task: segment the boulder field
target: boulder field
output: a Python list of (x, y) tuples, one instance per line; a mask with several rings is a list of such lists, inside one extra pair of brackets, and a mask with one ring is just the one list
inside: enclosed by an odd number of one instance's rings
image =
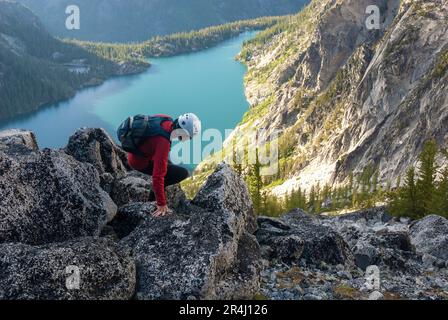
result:
[[(167, 187), (167, 196), (172, 215), (155, 219), (150, 215), (156, 205), (148, 200), (152, 178), (128, 168), (125, 154), (103, 130), (84, 128), (73, 134), (65, 148), (58, 150), (40, 149), (33, 132), (16, 130), (0, 132), (0, 299), (94, 299), (249, 299), (256, 298), (279, 299), (447, 299), (448, 220), (438, 216), (430, 216), (418, 221), (390, 217), (385, 208), (377, 208), (336, 217), (313, 216), (297, 209), (278, 218), (256, 216), (244, 181), (226, 164), (219, 164), (193, 200), (189, 200), (178, 186)], [(369, 272), (373, 266), (379, 269), (380, 278), (379, 287), (372, 284)]]

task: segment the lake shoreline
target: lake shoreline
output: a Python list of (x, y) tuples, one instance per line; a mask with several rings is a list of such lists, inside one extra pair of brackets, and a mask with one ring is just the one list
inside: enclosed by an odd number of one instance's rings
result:
[[(174, 57), (151, 58), (149, 67), (131, 73), (116, 75), (96, 83), (84, 84), (82, 88), (57, 101), (43, 104), (36, 110), (0, 121), (0, 130), (18, 128), (33, 131), (40, 137), (39, 145), (43, 147), (56, 148), (63, 147), (61, 140), (80, 127), (102, 127), (114, 136), (118, 122), (131, 114), (144, 113), (165, 113), (175, 115), (188, 111), (198, 113), (208, 128), (216, 128), (220, 130), (235, 128), (249, 107), (244, 91), (244, 76), (247, 71), (247, 66), (236, 58), (241, 50), (243, 43), (255, 36), (255, 32), (244, 32), (237, 37), (224, 41), (217, 46), (196, 52), (184, 53)], [(210, 107), (217, 109), (210, 113)]]
[[(30, 110), (22, 113), (18, 113), (11, 117), (0, 118), (0, 124), (17, 120), (43, 110), (46, 108), (63, 103), (67, 102), (72, 99), (78, 94), (84, 90), (101, 86), (107, 81), (119, 78), (131, 77), (142, 74), (149, 70), (152, 66), (151, 59), (164, 58), (170, 58), (190, 55), (195, 54), (212, 49), (226, 42), (236, 38), (248, 32), (259, 32), (259, 30), (242, 30), (240, 33), (230, 38), (224, 38), (220, 43), (215, 43), (208, 47), (203, 47), (197, 50), (184, 51), (180, 51), (177, 53), (168, 55), (152, 56), (148, 56), (145, 58), (149, 61), (147, 65), (138, 64), (130, 62), (126, 62), (127, 66), (121, 70), (119, 70), (114, 74), (103, 79), (95, 78), (90, 79), (84, 83), (78, 88), (74, 89), (70, 94), (50, 101), (43, 102), (35, 106), (32, 106)], [(127, 67), (131, 67), (131, 70), (121, 71)]]

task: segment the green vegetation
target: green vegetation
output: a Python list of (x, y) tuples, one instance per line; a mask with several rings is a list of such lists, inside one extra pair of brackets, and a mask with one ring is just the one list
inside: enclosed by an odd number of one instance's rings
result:
[[(109, 76), (113, 75), (116, 70), (116, 65), (112, 62), (94, 55), (79, 47), (64, 43), (50, 36), (42, 27), (34, 15), (27, 9), (13, 2), (0, 2), (0, 120), (20, 114), (35, 110), (42, 105), (70, 97), (78, 89), (85, 85), (97, 83)], [(84, 73), (70, 72), (68, 64), (85, 66), (89, 71)]]
[(74, 40), (67, 40), (70, 42), (78, 45), (104, 58), (112, 60), (140, 60), (146, 57), (165, 57), (194, 52), (215, 46), (221, 42), (236, 36), (246, 31), (262, 30), (271, 27), (286, 18), (284, 17), (264, 17), (256, 19), (239, 21), (189, 32), (184, 32), (163, 36), (157, 36), (143, 42), (134, 44), (121, 44), (105, 43), (89, 42)]
[(275, 47), (276, 43), (282, 42), (282, 47), (281, 54), (273, 59), (263, 68), (249, 71), (246, 77), (247, 81), (252, 80), (256, 80), (259, 84), (263, 84), (269, 81), (269, 77), (277, 67), (283, 65), (285, 61), (299, 52), (310, 40), (317, 20), (319, 9), (319, 1), (313, 1), (297, 14), (286, 17), (271, 27), (258, 34), (252, 39), (246, 42), (240, 55), (240, 59), (244, 62), (249, 62), (255, 53), (263, 50), (263, 47)]
[(433, 6), (425, 8), (423, 3), (417, 1), (412, 4), (412, 10), (418, 15), (425, 18), (429, 18), (431, 15), (431, 11), (435, 9)]
[(274, 101), (275, 97), (276, 96), (272, 95), (271, 96), (267, 98), (261, 103), (257, 105), (250, 108), (245, 114), (242, 119), (241, 124), (245, 124), (250, 123), (250, 122), (260, 118), (264, 115), (269, 111), (269, 108)]
[[(439, 214), (448, 217), (448, 168), (445, 168), (442, 172), (436, 163), (437, 147), (434, 140), (430, 140), (425, 145), (422, 153), (419, 159), (419, 169), (411, 167), (407, 172), (405, 181), (392, 196), (393, 199), (390, 206), (391, 212), (398, 216), (408, 216), (418, 219), (430, 214)], [(446, 150), (441, 150), (445, 157), (448, 161), (448, 154)]]
[(433, 72), (433, 77), (436, 78), (440, 78), (445, 75), (445, 74), (448, 70), (448, 49), (445, 49), (440, 56), (436, 65)]
[[(399, 177), (393, 189), (391, 181), (385, 186), (380, 185), (379, 180), (380, 171), (373, 164), (367, 165), (361, 173), (357, 175), (350, 173), (347, 179), (347, 183), (336, 187), (315, 185), (307, 192), (299, 188), (280, 198), (270, 194), (270, 189), (283, 183), (283, 180), (273, 180), (260, 175), (262, 167), (258, 161), (258, 156), (256, 163), (245, 169), (238, 165), (248, 186), (249, 191), (253, 201), (256, 213), (271, 216), (277, 216), (297, 208), (316, 214), (336, 212), (342, 210), (366, 209), (373, 207), (379, 202), (388, 203), (391, 213), (398, 216), (405, 216), (415, 218), (420, 218), (429, 214), (436, 214), (448, 216), (448, 167), (442, 170), (437, 166), (435, 160), (437, 149), (435, 142), (431, 140), (426, 143), (419, 159), (419, 170), (411, 167), (404, 178)], [(441, 150), (445, 157), (448, 163), (448, 151)], [(403, 186), (401, 180), (405, 181)]]
[(247, 183), (248, 187), (253, 203), (255, 212), (260, 212), (262, 205), (262, 201), (263, 197), (261, 191), (262, 191), (263, 183), (261, 174), (261, 170), (262, 166), (259, 161), (259, 153), (257, 148), (256, 153), (256, 159), (254, 164), (250, 166), (249, 170), (249, 174), (247, 176)]

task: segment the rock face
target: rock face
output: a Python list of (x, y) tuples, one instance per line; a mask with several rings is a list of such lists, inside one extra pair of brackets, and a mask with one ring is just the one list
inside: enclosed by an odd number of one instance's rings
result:
[[(150, 196), (152, 188), (152, 177), (136, 171), (130, 171), (121, 178), (116, 179), (111, 186), (110, 194), (115, 203), (120, 207), (129, 204), (140, 202), (146, 202), (150, 201)], [(184, 193), (178, 185), (166, 187), (166, 192), (167, 202), (169, 206), (175, 208), (185, 201), (186, 197)]]
[(150, 193), (152, 188), (152, 181), (150, 177), (142, 173), (135, 171), (133, 171), (128, 173), (121, 178), (115, 180), (112, 186), (110, 195), (116, 204), (120, 207), (127, 204), (138, 202), (149, 202)]
[(84, 238), (67, 242), (35, 247), (22, 244), (0, 244), (0, 299), (75, 300), (124, 299), (132, 298), (135, 287), (135, 264), (129, 253), (110, 240), (106, 239)]
[[(98, 236), (104, 225), (114, 217), (117, 208), (111, 199), (99, 186), (99, 179), (97, 171), (90, 165), (78, 162), (70, 156), (61, 151), (48, 150), (38, 151), (31, 134), (21, 132), (9, 139), (7, 145), (0, 143), (0, 218), (0, 243), (7, 242), (19, 242), (34, 245), (64, 241), (84, 236)], [(8, 144), (12, 141), (18, 141), (20, 144)]]
[(83, 128), (79, 130), (73, 135), (70, 138), (65, 150), (68, 154), (74, 157), (78, 161), (91, 164), (96, 168), (100, 175), (107, 173), (112, 174), (114, 177), (123, 175), (128, 171), (126, 153), (116, 145), (110, 136), (102, 129)]
[[(317, 184), (337, 187), (347, 183), (351, 172), (357, 178), (369, 164), (378, 170), (380, 184), (395, 183), (397, 177), (403, 177), (410, 165), (415, 165), (426, 140), (434, 138), (439, 146), (445, 146), (448, 138), (448, 77), (446, 60), (448, 44), (448, 3), (442, 0), (340, 0), (314, 0), (304, 11), (290, 20), (284, 32), (272, 32), (272, 36), (246, 43), (241, 56), (247, 65), (246, 92), (251, 108), (247, 117), (235, 130), (236, 135), (244, 137), (256, 127), (265, 129), (266, 135), (276, 131), (284, 132), (280, 139), (289, 148), (284, 183), (272, 189), (273, 195), (282, 196), (300, 188), (308, 192)], [(365, 10), (372, 5), (377, 6), (380, 14), (379, 29), (370, 29), (366, 26), (369, 16)], [(207, 160), (199, 168), (205, 172), (211, 165)], [(231, 137), (226, 143), (231, 146)]]
[(0, 132), (0, 147), (4, 148), (5, 147), (10, 147), (23, 145), (31, 150), (36, 151), (38, 150), (38, 146), (36, 138), (33, 132), (21, 130), (8, 130)]
[(434, 215), (431, 215), (411, 225), (410, 230), (410, 234), (412, 243), (416, 248), (418, 252), (431, 255), (439, 259), (442, 259), (448, 262), (448, 220), (442, 217)]
[(261, 245), (265, 245), (271, 247), (274, 256), (279, 258), (299, 262), (301, 258), (308, 263), (318, 265), (322, 262), (330, 264), (353, 264), (353, 257), (346, 242), (340, 235), (327, 226), (323, 226), (312, 217), (299, 210), (296, 210), (285, 215), (278, 219), (262, 217), (258, 218), (259, 228), (256, 234), (258, 240)]
[(252, 205), (252, 201), (244, 182), (241, 178), (235, 175), (235, 173), (230, 166), (221, 163), (217, 168), (215, 173), (211, 175), (196, 196), (193, 202), (196, 205), (213, 211), (222, 210), (235, 215), (235, 222), (243, 223), (245, 224), (236, 226), (239, 231), (244, 228), (248, 227), (250, 232), (254, 232), (256, 229), (256, 223)]
[(187, 202), (175, 209), (175, 214), (159, 219), (151, 217), (149, 213), (154, 209), (154, 204), (136, 203), (122, 207), (117, 217), (112, 224), (121, 240), (120, 244), (131, 248), (137, 264), (138, 283), (136, 298), (141, 299), (219, 299), (246, 298), (253, 296), (258, 291), (260, 262), (259, 255), (259, 247), (255, 237), (251, 235), (248, 228), (254, 218), (250, 200), (242, 205), (240, 199), (231, 195), (247, 195), (247, 190), (241, 179), (226, 165), (221, 165), (209, 179), (192, 204)]

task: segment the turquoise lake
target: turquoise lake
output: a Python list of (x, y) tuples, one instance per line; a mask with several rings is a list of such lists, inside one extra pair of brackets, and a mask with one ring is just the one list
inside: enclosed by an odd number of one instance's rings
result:
[(151, 68), (144, 73), (134, 76), (121, 77), (112, 79), (99, 86), (83, 90), (70, 100), (46, 107), (32, 114), (17, 118), (0, 124), (0, 130), (16, 128), (35, 131), (40, 148), (46, 147), (57, 148), (65, 146), (69, 138), (79, 127), (103, 127), (115, 138), (116, 129), (123, 120), (130, 115), (163, 113), (176, 117), (181, 113), (194, 112), (202, 119), (203, 130), (214, 128), (222, 131), (234, 128), (247, 110), (249, 106), (244, 94), (243, 80), (247, 67), (234, 59), (241, 49), (244, 41), (253, 37), (256, 32), (248, 32), (222, 43), (216, 47), (195, 53), (166, 58), (151, 58)]

